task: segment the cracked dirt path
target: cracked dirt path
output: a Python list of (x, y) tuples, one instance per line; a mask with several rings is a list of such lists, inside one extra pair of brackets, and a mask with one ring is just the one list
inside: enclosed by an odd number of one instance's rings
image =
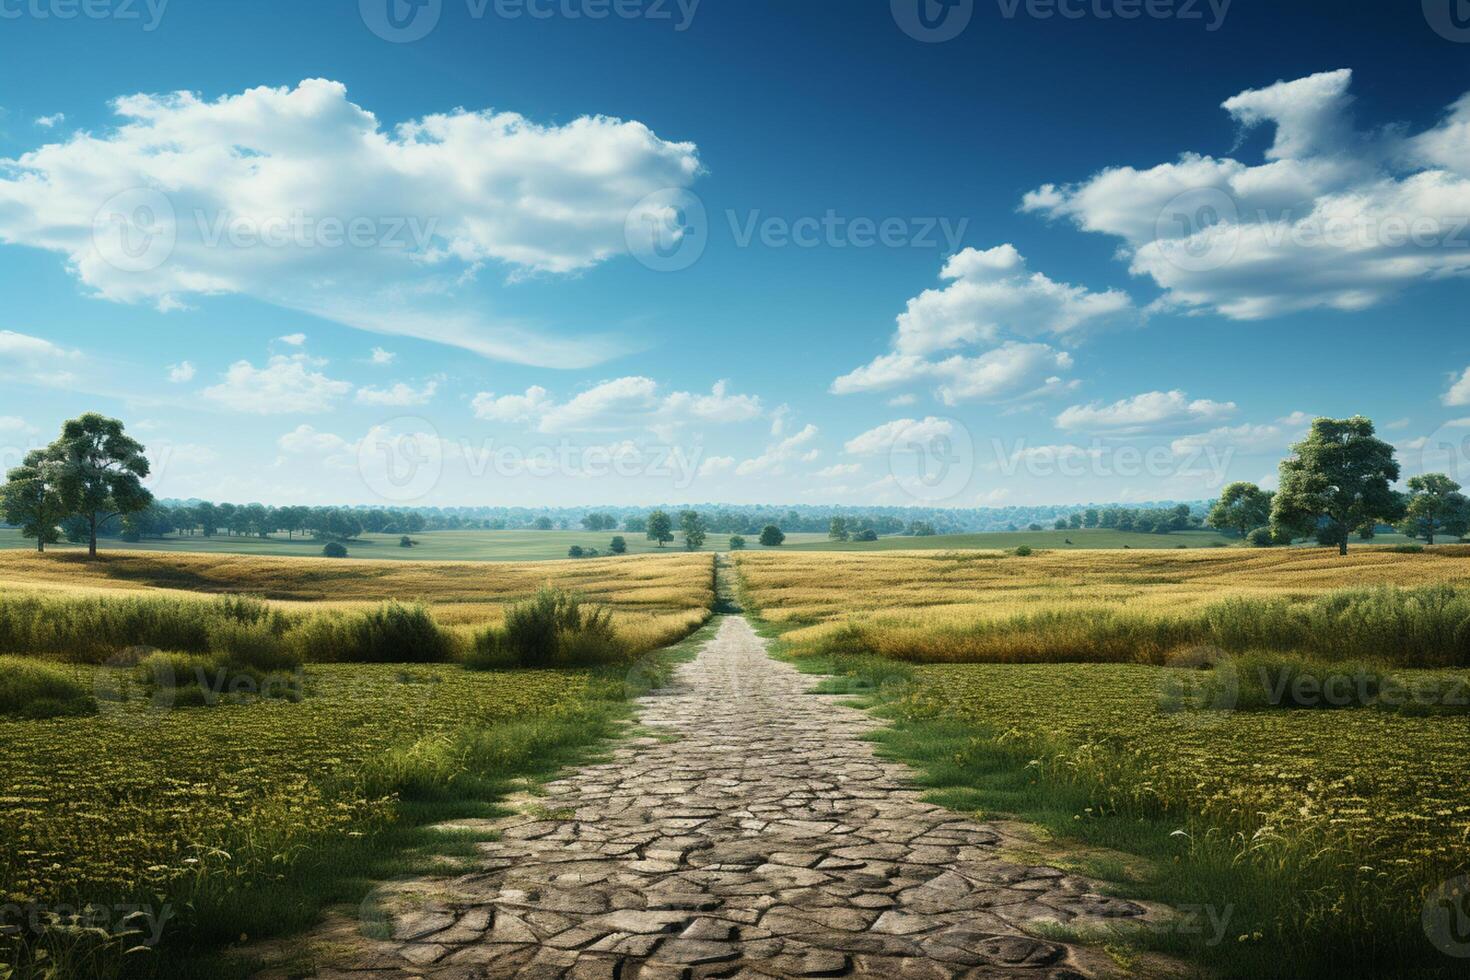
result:
[(416, 881), (389, 900), (388, 941), (362, 939), (355, 923), (323, 938), (334, 967), (318, 958), (319, 976), (648, 978), (853, 976), (1072, 978), (1110, 972), (1102, 954), (1026, 935), (1027, 924), (1145, 915), (1143, 906), (1098, 895), (1091, 883), (1053, 868), (1017, 865), (1000, 857), (1004, 831), (922, 802), (905, 766), (879, 759), (862, 736), (878, 722), (832, 697), (810, 695), (813, 679), (768, 656), (764, 643), (742, 616), (727, 616), (695, 660), (679, 667), (671, 684), (641, 702), (641, 724), (658, 734), (619, 742), (609, 762), (587, 766), (547, 786), (534, 814), (503, 820), (501, 840), (483, 845), (478, 870), (458, 878)]

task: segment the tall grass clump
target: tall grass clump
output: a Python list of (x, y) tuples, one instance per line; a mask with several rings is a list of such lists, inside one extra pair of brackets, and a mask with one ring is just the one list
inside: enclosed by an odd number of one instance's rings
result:
[(487, 629), (476, 636), (472, 650), (466, 658), (467, 666), (480, 669), (505, 668), (585, 667), (618, 663), (627, 659), (630, 652), (613, 625), (611, 612), (604, 608), (585, 604), (578, 595), (562, 590), (543, 588), (532, 598), (507, 609), (503, 627)]
[(904, 618), (858, 618), (796, 645), (798, 654), (824, 655), (857, 650), (914, 662), (1106, 662), (1168, 665), (1187, 652), (1206, 646), (1230, 653), (1266, 652), (1306, 654), (1327, 662), (1380, 661), (1397, 666), (1432, 668), (1470, 666), (1470, 596), (1447, 585), (1405, 589), (1389, 587), (1343, 590), (1300, 601), (1277, 597), (1238, 596), (1180, 614), (1118, 607), (1043, 609), (1002, 618), (932, 623)]
[(285, 630), (287, 619), (263, 601), (247, 597), (233, 596), (202, 600), (149, 596), (96, 596), (13, 594), (0, 596), (0, 649), (20, 653), (48, 655), (79, 662), (102, 663), (121, 651), (140, 646), (200, 653), (212, 651), (211, 632), (237, 626), (278, 635)]
[(1310, 652), (1328, 660), (1382, 659), (1406, 666), (1433, 667), (1470, 666), (1470, 596), (1446, 584), (1408, 589), (1388, 587), (1340, 590), (1303, 602), (1292, 603), (1282, 599), (1234, 598), (1206, 608), (1203, 639), (1230, 651), (1265, 650)]
[(88, 688), (71, 674), (55, 666), (15, 657), (0, 656), (0, 717), (33, 719), (90, 714), (96, 712), (96, 702)]
[(211, 656), (222, 662), (260, 672), (292, 670), (305, 661), (374, 663), (397, 662), (442, 662), (452, 659), (452, 641), (423, 604), (390, 601), (364, 610), (290, 614), (256, 598), (233, 596), (197, 600), (164, 597), (11, 595), (0, 597), (0, 650), (93, 664), (114, 663), (139, 648)]
[(452, 658), (452, 643), (447, 633), (440, 628), (427, 608), (421, 604), (391, 601), (367, 610), (319, 614), (302, 620), (286, 636), (286, 642), (295, 655), (306, 661), (332, 663), (421, 663), (442, 662)]

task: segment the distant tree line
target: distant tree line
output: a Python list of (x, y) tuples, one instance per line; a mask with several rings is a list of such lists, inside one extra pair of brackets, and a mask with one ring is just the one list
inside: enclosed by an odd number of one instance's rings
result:
[[(1090, 507), (1056, 519), (1053, 526), (1056, 530), (1083, 529), (1107, 529), (1132, 532), (1164, 534), (1198, 528), (1204, 525), (1204, 516), (1195, 512), (1189, 504), (1180, 504), (1167, 508)], [(1032, 530), (1042, 529), (1033, 525)]]

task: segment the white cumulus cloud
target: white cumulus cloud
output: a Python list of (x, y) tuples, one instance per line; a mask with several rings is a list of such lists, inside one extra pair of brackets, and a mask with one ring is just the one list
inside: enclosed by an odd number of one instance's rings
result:
[(1470, 405), (1470, 367), (1467, 367), (1463, 374), (1454, 381), (1442, 397), (1442, 403), (1447, 406), (1454, 407)]
[(844, 445), (844, 451), (851, 455), (875, 455), (888, 452), (900, 437), (915, 442), (924, 442), (934, 438), (951, 435), (954, 430), (954, 421), (930, 416), (922, 420), (905, 418), (882, 424), (847, 441)]
[(427, 404), (432, 400), (437, 390), (438, 382), (431, 379), (421, 387), (415, 388), (403, 382), (398, 382), (387, 388), (379, 388), (368, 386), (359, 388), (355, 394), (356, 401), (362, 404), (377, 406), (419, 406)]
[[(560, 337), (485, 315), (483, 297), (465, 295), (479, 268), (492, 263), (509, 276), (583, 271), (625, 252), (625, 216), (652, 191), (689, 186), (702, 170), (694, 144), (662, 140), (641, 122), (588, 115), (548, 126), (509, 111), (456, 109), (386, 126), (370, 111), (350, 101), (343, 83), (310, 78), (293, 87), (260, 87), (210, 100), (190, 92), (127, 95), (114, 100), (115, 128), (81, 131), (0, 163), (0, 241), (58, 252), (81, 283), (103, 299), (177, 309), (202, 296), (238, 293), (369, 331), (430, 339), (518, 363), (583, 367), (607, 358), (621, 347), (612, 337)], [(147, 262), (117, 261), (120, 235), (146, 250)]]
[(716, 382), (708, 394), (674, 391), (663, 395), (657, 381), (643, 376), (626, 376), (601, 382), (561, 402), (540, 386), (531, 386), (522, 395), (481, 392), (472, 401), (476, 416), (484, 420), (532, 424), (543, 433), (582, 431), (607, 431), (643, 427), (668, 437), (680, 426), (702, 423), (735, 423), (760, 418), (764, 410), (758, 396), (731, 393), (728, 381)]
[(1024, 196), (1021, 209), (1073, 221), (1079, 228), (1120, 238), (1132, 274), (1149, 277), (1165, 291), (1162, 307), (1216, 312), (1235, 319), (1257, 319), (1319, 307), (1354, 312), (1377, 304), (1418, 282), (1470, 275), (1470, 94), (1457, 101), (1437, 125), (1412, 137), (1401, 127), (1360, 130), (1352, 119), (1351, 71), (1344, 69), (1281, 82), (1232, 97), (1221, 106), (1244, 128), (1274, 126), (1274, 140), (1259, 163), (1186, 151), (1178, 160), (1143, 169), (1126, 166), (1109, 167), (1076, 184), (1046, 184)]
[(1237, 406), (1232, 402), (1219, 402), (1206, 399), (1191, 399), (1182, 391), (1172, 390), (1167, 392), (1153, 391), (1125, 398), (1109, 404), (1098, 402), (1067, 407), (1055, 419), (1056, 426), (1065, 430), (1082, 430), (1129, 434), (1161, 431), (1199, 424), (1207, 424), (1227, 418), (1235, 412)]
[(1120, 319), (1134, 311), (1130, 298), (1119, 291), (1092, 292), (1084, 287), (1058, 282), (1039, 272), (1029, 271), (1021, 254), (1010, 244), (983, 251), (969, 248), (949, 259), (940, 274), (948, 286), (923, 291), (899, 316), (891, 351), (835, 380), (830, 387), (835, 395), (882, 390), (919, 382), (936, 383), (936, 394), (947, 404), (976, 400), (991, 401), (1038, 393), (1063, 383), (1057, 374), (1072, 367), (1071, 355), (1034, 340), (1043, 336), (1072, 337), (1084, 329)]
[(353, 389), (350, 383), (332, 379), (313, 369), (313, 362), (301, 355), (272, 357), (265, 366), (258, 368), (245, 359), (234, 363), (226, 372), (222, 382), (203, 390), (205, 398), (228, 410), (252, 414), (321, 413), (331, 411), (339, 399)]

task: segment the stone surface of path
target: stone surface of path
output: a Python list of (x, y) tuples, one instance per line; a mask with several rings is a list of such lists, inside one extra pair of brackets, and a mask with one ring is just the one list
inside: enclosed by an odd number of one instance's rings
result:
[(484, 844), (478, 870), (458, 878), (416, 882), (390, 897), (384, 924), (392, 940), (363, 940), (354, 924), (349, 942), (327, 943), (343, 961), (319, 976), (649, 978), (702, 977), (1032, 977), (1056, 980), (1108, 973), (1108, 960), (1097, 952), (1029, 936), (1028, 924), (1146, 915), (1139, 905), (1098, 895), (1090, 883), (1056, 869), (1011, 863), (1000, 856), (1005, 831), (922, 802), (907, 767), (879, 759), (862, 736), (878, 723), (835, 698), (810, 694), (813, 679), (772, 658), (745, 618), (728, 615), (695, 660), (679, 667), (671, 685), (643, 699), (640, 723), (657, 734), (619, 742), (611, 758), (549, 784), (534, 813), (503, 821), (501, 840)]

